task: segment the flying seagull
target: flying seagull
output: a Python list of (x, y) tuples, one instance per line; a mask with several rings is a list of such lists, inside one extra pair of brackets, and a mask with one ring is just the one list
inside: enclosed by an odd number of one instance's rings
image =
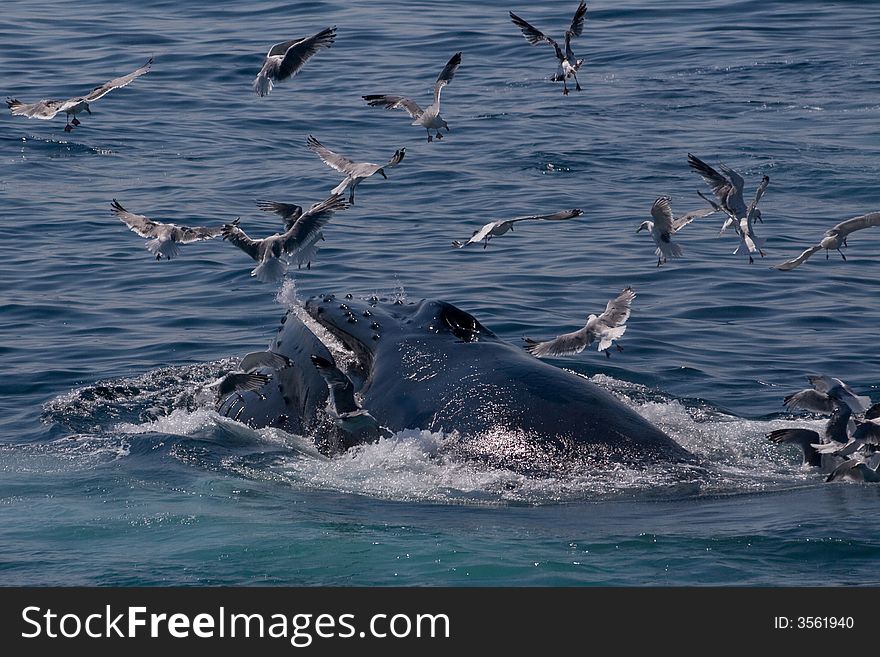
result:
[(569, 209), (546, 215), (536, 215), (519, 217), (507, 220), (500, 220), (488, 223), (479, 230), (475, 231), (472, 236), (467, 242), (453, 241), (452, 245), (459, 248), (481, 241), (485, 242), (483, 249), (487, 248), (490, 239), (514, 230), (514, 224), (521, 221), (536, 220), (550, 221), (565, 220), (577, 217), (582, 215), (583, 211), (579, 209)]
[(345, 175), (345, 179), (330, 192), (334, 194), (340, 194), (349, 188), (349, 203), (354, 205), (355, 191), (360, 182), (376, 173), (388, 179), (383, 167), (392, 167), (403, 161), (405, 154), (405, 148), (398, 149), (387, 164), (383, 165), (368, 163), (357, 163), (325, 147), (314, 137), (310, 135), (307, 140), (308, 147), (328, 166)]
[(846, 257), (840, 250), (841, 245), (846, 247), (849, 234), (855, 231), (880, 225), (880, 212), (874, 212), (843, 221), (825, 232), (823, 237), (818, 244), (808, 248), (795, 258), (774, 266), (775, 269), (786, 271), (794, 269), (802, 264), (815, 253), (822, 249), (826, 249), (826, 260), (831, 249), (837, 250), (845, 262)]
[(126, 209), (114, 198), (111, 204), (111, 211), (135, 233), (141, 237), (150, 239), (145, 243), (145, 248), (155, 255), (156, 261), (161, 260), (163, 256), (168, 260), (179, 255), (179, 244), (185, 244), (213, 238), (222, 234), (222, 227), (211, 228), (205, 227), (192, 228), (173, 224), (156, 222), (142, 215), (133, 214)]
[(238, 225), (239, 219), (222, 227), (223, 240), (227, 240), (249, 255), (258, 264), (250, 273), (262, 282), (272, 282), (280, 280), (287, 271), (286, 254), (296, 257), (300, 253), (314, 246), (315, 236), (331, 219), (335, 211), (348, 207), (339, 194), (334, 194), (324, 201), (315, 204), (298, 218), (292, 226), (282, 234), (277, 233), (262, 239), (251, 239)]
[(150, 58), (145, 64), (131, 73), (114, 79), (96, 87), (85, 95), (64, 100), (42, 100), (30, 104), (24, 103), (16, 99), (7, 99), (7, 105), (13, 115), (17, 115), (44, 120), (49, 120), (62, 111), (66, 114), (67, 120), (64, 130), (69, 132), (81, 123), (75, 116), (83, 111), (91, 115), (90, 104), (113, 90), (127, 85), (137, 78), (149, 72), (154, 59)]
[(718, 201), (718, 206), (700, 193), (702, 197), (715, 207), (719, 207), (728, 215), (728, 219), (722, 227), (722, 232), (747, 214), (747, 209), (743, 197), (744, 179), (734, 170), (725, 166), (720, 166), (723, 174), (689, 152), (687, 156), (689, 166), (700, 175), (711, 188)]
[(452, 56), (438, 77), (434, 86), (433, 103), (424, 110), (414, 101), (406, 97), (394, 95), (365, 95), (361, 97), (371, 106), (380, 106), (389, 109), (404, 109), (414, 121), (411, 125), (419, 125), (427, 129), (427, 142), (433, 141), (431, 130), (435, 131), (437, 140), (442, 139), (440, 128), (450, 131), (448, 124), (440, 115), (440, 99), (442, 88), (451, 82), (461, 62), (461, 51)]
[[(292, 228), (303, 213), (303, 209), (300, 205), (270, 201), (258, 201), (257, 205), (261, 210), (278, 214), (283, 219), (285, 232)], [(324, 240), (323, 232), (319, 230), (313, 232), (308, 241), (302, 243), (300, 248), (293, 254), (299, 269), (305, 263), (309, 270), (311, 263), (316, 257), (318, 249), (317, 243)]]
[(287, 79), (297, 74), (309, 59), (321, 49), (330, 47), (334, 42), (336, 34), (336, 26), (322, 30), (314, 35), (305, 38), (278, 43), (272, 46), (267, 54), (263, 65), (253, 82), (254, 92), (260, 97), (266, 96), (272, 89), (276, 83)]
[(651, 212), (654, 221), (648, 220), (641, 223), (636, 232), (649, 231), (656, 246), (655, 253), (658, 257), (657, 265), (658, 267), (670, 257), (680, 257), (683, 253), (681, 246), (672, 241), (672, 235), (695, 219), (713, 214), (716, 210), (697, 210), (678, 217), (674, 217), (670, 203), (670, 196), (661, 196), (656, 199), (652, 205)]
[(582, 34), (583, 25), (587, 8), (585, 2), (581, 1), (573, 17), (569, 28), (565, 33), (565, 50), (564, 54), (558, 43), (553, 39), (549, 37), (512, 12), (509, 12), (510, 18), (521, 30), (524, 36), (533, 46), (545, 41), (553, 47), (559, 64), (557, 72), (553, 77), (553, 81), (563, 81), (563, 94), (568, 96), (569, 90), (565, 81), (569, 78), (574, 78), (576, 85), (576, 91), (582, 91), (576, 75), (584, 60), (576, 58), (571, 47), (571, 39)]
[[(599, 340), (598, 351), (604, 351), (606, 356), (610, 358), (609, 348), (615, 340), (619, 339), (626, 332), (626, 322), (630, 315), (632, 303), (636, 295), (631, 287), (627, 287), (615, 298), (609, 301), (604, 312), (598, 316), (590, 314), (583, 329), (558, 336), (552, 340), (541, 342), (524, 337), (527, 350), (536, 357), (561, 356), (580, 353), (594, 341)], [(617, 345), (618, 351), (623, 349)]]

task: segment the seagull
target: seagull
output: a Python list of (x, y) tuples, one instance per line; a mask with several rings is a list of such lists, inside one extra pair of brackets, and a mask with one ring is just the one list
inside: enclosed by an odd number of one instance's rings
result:
[(387, 430), (382, 428), (374, 417), (357, 403), (354, 394), (354, 386), (350, 378), (331, 361), (317, 355), (311, 355), (311, 359), (318, 372), (327, 384), (329, 389), (328, 410), (335, 424), (349, 434), (365, 433), (374, 441), (381, 436), (391, 434)]
[[(291, 229), (302, 215), (303, 211), (302, 207), (298, 205), (271, 201), (258, 201), (257, 205), (262, 211), (274, 212), (283, 218), (285, 232)], [(310, 269), (311, 261), (315, 259), (318, 249), (317, 242), (324, 240), (323, 232), (319, 230), (312, 233), (308, 242), (304, 242), (295, 254), (295, 259), (299, 269), (305, 262), (307, 269)]]
[(846, 257), (840, 250), (841, 246), (847, 246), (847, 238), (851, 232), (880, 225), (880, 212), (873, 212), (841, 222), (825, 232), (823, 237), (818, 244), (808, 248), (795, 258), (774, 266), (775, 269), (786, 271), (794, 269), (802, 264), (815, 253), (822, 249), (826, 249), (826, 259), (828, 259), (829, 251), (833, 249), (837, 250), (845, 262)]
[(746, 212), (745, 216), (739, 218), (738, 224), (734, 223), (737, 228), (737, 232), (740, 237), (740, 244), (734, 252), (735, 255), (739, 255), (744, 254), (748, 255), (750, 264), (753, 264), (754, 260), (752, 254), (756, 252), (763, 257), (765, 255), (761, 249), (766, 240), (762, 238), (758, 238), (754, 232), (754, 220), (760, 216), (760, 212), (757, 208), (757, 204), (762, 196), (769, 182), (769, 176), (764, 176), (756, 191), (755, 197)]
[(553, 81), (562, 81), (564, 86), (562, 94), (566, 95), (570, 93), (565, 80), (572, 77), (575, 81), (577, 92), (581, 90), (576, 74), (585, 60), (575, 58), (570, 44), (572, 37), (581, 36), (587, 7), (584, 0), (581, 0), (572, 20), (569, 28), (565, 33), (565, 51), (564, 55), (558, 43), (512, 12), (509, 13), (511, 20), (521, 29), (524, 36), (533, 46), (545, 41), (553, 47), (559, 64), (558, 72), (552, 77)]
[(44, 120), (50, 120), (63, 111), (68, 119), (64, 129), (66, 133), (82, 123), (75, 116), (83, 111), (91, 115), (90, 104), (113, 90), (127, 85), (137, 78), (149, 72), (154, 59), (150, 58), (145, 64), (131, 73), (114, 79), (94, 88), (86, 95), (63, 100), (41, 100), (35, 103), (27, 104), (13, 98), (7, 99), (7, 105), (13, 115), (17, 115)]
[(583, 210), (576, 209), (564, 210), (552, 214), (525, 216), (507, 220), (500, 220), (488, 223), (479, 230), (474, 232), (472, 236), (467, 242), (453, 241), (452, 245), (459, 248), (484, 240), (484, 249), (487, 248), (490, 239), (514, 230), (514, 224), (517, 222), (531, 220), (543, 220), (548, 221), (565, 220), (577, 217), (583, 215)]
[(657, 248), (654, 253), (658, 256), (658, 267), (670, 257), (681, 257), (683, 252), (681, 246), (671, 241), (672, 235), (695, 219), (712, 214), (716, 210), (698, 210), (676, 218), (673, 214), (670, 204), (670, 196), (661, 196), (656, 199), (652, 205), (651, 212), (654, 221), (649, 220), (642, 222), (636, 232), (644, 230), (649, 230)]
[(245, 355), (241, 360), (239, 364), (239, 369), (247, 373), (252, 373), (261, 368), (269, 368), (275, 370), (280, 370), (291, 366), (291, 362), (289, 358), (283, 355), (268, 351), (261, 351), (259, 352), (251, 352)]
[(321, 49), (330, 47), (334, 42), (336, 34), (336, 26), (323, 30), (312, 36), (296, 40), (278, 43), (272, 46), (267, 54), (262, 68), (254, 80), (253, 89), (256, 94), (261, 97), (266, 96), (272, 89), (275, 83), (285, 80), (297, 74), (309, 59)]
[(137, 215), (128, 211), (114, 198), (111, 204), (111, 211), (134, 232), (144, 238), (151, 238), (145, 245), (146, 249), (155, 255), (157, 261), (161, 260), (163, 256), (168, 260), (179, 255), (180, 251), (178, 245), (214, 238), (222, 233), (222, 227), (211, 228), (203, 227), (192, 228), (173, 224), (156, 222), (142, 215)]
[[(719, 202), (721, 209), (728, 214), (728, 219), (722, 227), (722, 232), (747, 214), (747, 209), (743, 197), (744, 179), (735, 171), (725, 166), (719, 166), (726, 176), (689, 152), (687, 156), (689, 166), (700, 175), (711, 188)], [(714, 207), (719, 207), (704, 196), (699, 194)]]
[(365, 95), (361, 97), (371, 106), (381, 106), (387, 109), (404, 109), (414, 121), (411, 125), (419, 125), (427, 129), (427, 141), (431, 142), (434, 138), (431, 134), (431, 130), (435, 131), (437, 140), (442, 139), (440, 127), (450, 131), (448, 124), (440, 115), (440, 99), (442, 88), (451, 82), (461, 62), (461, 52), (457, 52), (450, 59), (438, 77), (434, 87), (433, 103), (424, 110), (414, 101), (406, 97), (394, 95)]
[(282, 234), (277, 233), (266, 238), (255, 240), (249, 237), (239, 226), (239, 219), (223, 226), (222, 231), (223, 239), (229, 241), (246, 253), (259, 264), (250, 273), (262, 282), (272, 282), (280, 280), (287, 271), (287, 263), (283, 256), (290, 254), (296, 257), (301, 252), (314, 247), (315, 236), (331, 219), (335, 211), (344, 209), (348, 207), (339, 194), (334, 194), (324, 201), (315, 204), (298, 218), (292, 226)]
[[(630, 315), (632, 303), (636, 295), (631, 287), (626, 287), (616, 298), (609, 301), (604, 312), (598, 316), (591, 314), (587, 319), (586, 325), (580, 330), (558, 336), (552, 340), (541, 342), (525, 338), (526, 348), (531, 354), (539, 358), (550, 356), (560, 356), (580, 353), (595, 340), (599, 340), (598, 351), (604, 351), (606, 356), (610, 358), (609, 348), (614, 340), (618, 339), (626, 332), (626, 322)], [(618, 350), (622, 350), (621, 345), (616, 345)]]
[(345, 175), (345, 179), (330, 192), (334, 194), (340, 194), (350, 187), (349, 204), (354, 204), (355, 190), (359, 183), (377, 172), (387, 180), (384, 167), (392, 167), (398, 164), (405, 158), (405, 148), (398, 149), (386, 165), (367, 163), (357, 163), (332, 151), (324, 146), (314, 137), (310, 135), (307, 140), (308, 147), (328, 166)]
[(804, 465), (823, 466), (822, 456), (835, 452), (849, 442), (848, 432), (852, 411), (846, 404), (814, 389), (808, 389), (784, 397), (784, 404), (790, 409), (802, 409), (820, 412), (830, 412), (831, 416), (825, 427), (824, 435), (812, 430), (800, 428), (777, 429), (766, 435), (769, 440), (777, 444), (786, 443), (799, 445), (802, 450)]

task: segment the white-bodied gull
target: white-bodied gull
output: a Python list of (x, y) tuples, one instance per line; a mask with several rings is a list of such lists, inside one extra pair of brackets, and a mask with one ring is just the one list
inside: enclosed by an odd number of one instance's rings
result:
[[(598, 351), (604, 351), (606, 356), (610, 357), (608, 350), (614, 341), (622, 337), (626, 330), (626, 323), (630, 315), (632, 303), (636, 295), (631, 287), (627, 287), (615, 298), (609, 301), (604, 312), (600, 315), (591, 314), (587, 319), (585, 326), (579, 330), (561, 335), (551, 340), (541, 342), (527, 338), (523, 338), (527, 344), (525, 348), (536, 357), (562, 356), (580, 353), (594, 341), (599, 340)], [(623, 349), (620, 345), (616, 345), (619, 351)]]
[(315, 204), (298, 218), (290, 228), (282, 234), (277, 234), (261, 239), (252, 239), (238, 226), (239, 220), (223, 226), (223, 239), (229, 241), (246, 253), (258, 264), (250, 273), (262, 282), (272, 282), (280, 280), (286, 272), (288, 264), (284, 256), (291, 255), (295, 257), (304, 250), (314, 246), (315, 236), (331, 219), (335, 211), (349, 207), (338, 193), (323, 201)]
[(823, 237), (818, 244), (808, 248), (795, 258), (774, 266), (775, 269), (786, 271), (794, 269), (802, 264), (815, 253), (822, 249), (826, 249), (826, 260), (831, 249), (837, 250), (845, 262), (846, 257), (840, 250), (841, 245), (846, 248), (848, 235), (855, 231), (872, 227), (880, 226), (880, 212), (873, 212), (841, 222), (825, 232)]
[(398, 149), (387, 163), (383, 165), (370, 163), (361, 163), (355, 162), (325, 147), (314, 137), (310, 135), (307, 140), (308, 147), (328, 166), (341, 173), (345, 174), (344, 180), (330, 192), (334, 194), (340, 194), (349, 188), (349, 203), (354, 204), (356, 188), (363, 180), (377, 173), (388, 179), (383, 168), (397, 166), (405, 157), (405, 148)]
[(145, 64), (129, 74), (116, 78), (96, 87), (85, 95), (63, 100), (41, 100), (37, 102), (28, 104), (13, 98), (7, 99), (7, 105), (13, 115), (17, 115), (44, 120), (50, 120), (61, 112), (65, 113), (67, 120), (64, 130), (68, 132), (81, 123), (75, 116), (83, 112), (91, 114), (90, 103), (94, 102), (113, 90), (127, 85), (137, 78), (149, 72), (153, 62), (151, 57)]
[(577, 217), (583, 215), (583, 210), (576, 209), (564, 210), (552, 214), (524, 216), (506, 220), (499, 220), (485, 224), (482, 228), (474, 232), (472, 236), (467, 242), (453, 241), (452, 245), (459, 248), (481, 241), (485, 242), (483, 249), (487, 248), (490, 239), (507, 233), (514, 230), (514, 223), (533, 220), (552, 221), (565, 220)]
[(648, 220), (641, 223), (636, 232), (649, 231), (656, 246), (655, 253), (658, 257), (657, 265), (658, 267), (670, 257), (681, 257), (683, 253), (681, 246), (672, 241), (672, 237), (676, 232), (696, 219), (713, 214), (716, 210), (712, 209), (706, 210), (697, 210), (678, 217), (674, 216), (670, 203), (670, 196), (661, 196), (656, 199), (652, 205), (651, 212), (654, 221)]
[(450, 59), (438, 77), (434, 87), (432, 104), (423, 110), (416, 102), (406, 97), (395, 95), (365, 95), (361, 97), (371, 106), (379, 106), (388, 109), (404, 109), (414, 121), (411, 125), (419, 125), (427, 129), (427, 141), (431, 142), (434, 138), (431, 134), (431, 130), (435, 131), (437, 140), (442, 139), (441, 128), (450, 131), (448, 124), (440, 115), (440, 99), (442, 88), (451, 82), (461, 62), (461, 52), (457, 52)]
[(547, 36), (539, 30), (512, 12), (509, 12), (510, 18), (521, 30), (527, 41), (533, 45), (545, 42), (552, 46), (559, 64), (557, 72), (553, 77), (553, 81), (563, 81), (563, 95), (569, 95), (566, 79), (573, 78), (576, 84), (576, 91), (582, 91), (576, 75), (585, 60), (576, 58), (571, 47), (571, 38), (581, 35), (587, 8), (584, 0), (581, 0), (569, 27), (564, 36), (565, 51), (563, 51), (555, 40)]
[(324, 29), (316, 34), (309, 37), (278, 43), (272, 46), (266, 56), (263, 66), (253, 82), (253, 90), (259, 96), (266, 96), (273, 88), (276, 83), (287, 79), (297, 74), (309, 59), (321, 49), (328, 48), (334, 43), (336, 32), (336, 26)]
[(200, 227), (192, 228), (171, 223), (161, 223), (150, 219), (145, 216), (132, 213), (127, 210), (114, 198), (111, 204), (111, 211), (136, 234), (148, 240), (144, 247), (154, 255), (157, 261), (164, 257), (169, 260), (179, 255), (180, 251), (179, 245), (210, 239), (222, 234), (222, 227)]

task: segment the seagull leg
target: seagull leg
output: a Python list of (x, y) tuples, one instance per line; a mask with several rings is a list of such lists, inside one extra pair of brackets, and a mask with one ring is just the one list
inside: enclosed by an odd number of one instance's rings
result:
[(844, 261), (846, 261), (846, 257), (840, 249), (838, 248), (837, 250), (838, 252), (841, 256)]
[(436, 138), (438, 140), (442, 140), (443, 138), (443, 137), (442, 133), (438, 130), (437, 129)]
[(606, 349), (604, 351), (606, 358), (610, 359), (610, 352)]
[(658, 258), (657, 267), (660, 267), (661, 265), (661, 258), (659, 255)]
[(81, 122), (74, 116), (74, 117), (70, 123), (74, 126), (77, 126), (81, 124)]
[(573, 73), (573, 77), (575, 81), (576, 85), (576, 90), (578, 91), (582, 91), (582, 89), (580, 85), (576, 75), (574, 74)]
[(749, 263), (752, 264), (754, 263), (753, 257), (752, 257), (750, 253), (749, 258)]
[(625, 349), (619, 344), (615, 344), (616, 349), (620, 352), (621, 352)]
[(427, 141), (429, 143), (433, 141), (433, 137), (428, 130)]
[(563, 94), (567, 96), (570, 92), (567, 86), (566, 81), (564, 76), (562, 79), (564, 87), (563, 92)]

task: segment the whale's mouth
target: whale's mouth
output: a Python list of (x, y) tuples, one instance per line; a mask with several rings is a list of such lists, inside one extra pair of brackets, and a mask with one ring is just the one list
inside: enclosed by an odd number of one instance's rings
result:
[(341, 300), (334, 295), (319, 295), (308, 299), (304, 306), (306, 313), (339, 340), (342, 346), (353, 354), (357, 361), (358, 368), (364, 373), (368, 372), (372, 365), (375, 350), (374, 343), (380, 338), (368, 316), (358, 316), (355, 309), (345, 302), (349, 299)]

